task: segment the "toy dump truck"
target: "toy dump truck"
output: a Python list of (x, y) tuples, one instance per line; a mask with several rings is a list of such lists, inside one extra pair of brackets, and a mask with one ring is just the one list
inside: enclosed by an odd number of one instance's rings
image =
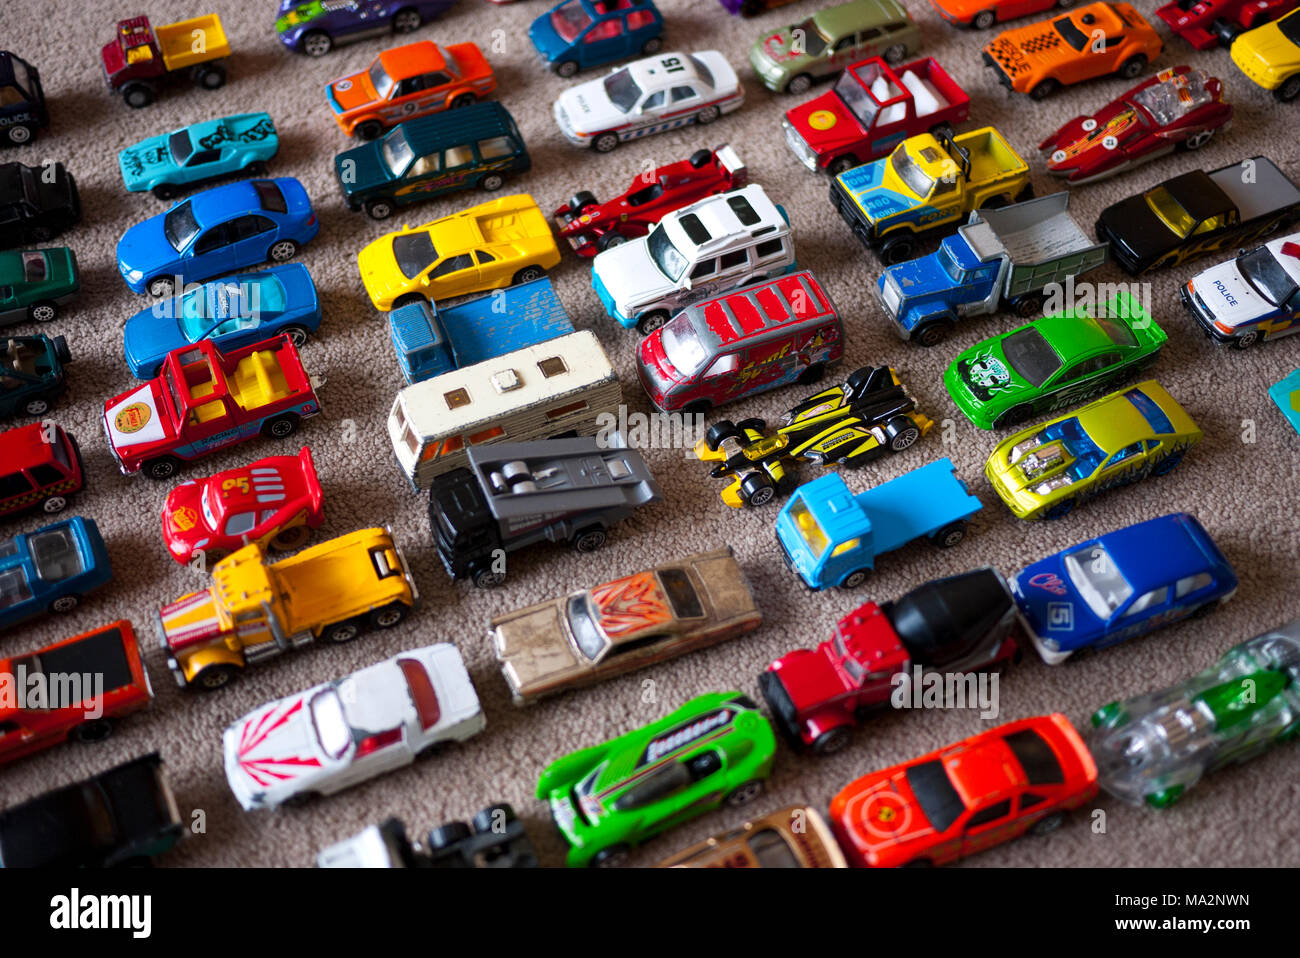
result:
[(127, 106), (141, 109), (155, 101), (163, 83), (184, 73), (194, 85), (209, 90), (220, 88), (226, 81), (226, 68), (222, 62), (230, 53), (229, 43), (219, 18), (215, 13), (154, 28), (147, 17), (141, 16), (122, 20), (117, 24), (115, 38), (101, 48), (101, 60), (110, 91), (120, 94)]
[(1024, 319), (1038, 316), (1045, 300), (1044, 289), (1102, 265), (1107, 259), (1108, 245), (1091, 241), (1068, 213), (1069, 193), (1064, 191), (997, 209), (975, 210), (968, 223), (943, 240), (938, 251), (888, 268), (877, 280), (877, 298), (884, 312), (895, 322), (899, 335), (928, 347), (941, 342), (960, 319), (1009, 308)]

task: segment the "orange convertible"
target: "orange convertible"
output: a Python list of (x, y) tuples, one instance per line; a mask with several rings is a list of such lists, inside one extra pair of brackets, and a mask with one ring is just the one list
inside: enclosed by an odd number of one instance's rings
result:
[(983, 61), (994, 70), (1000, 82), (1009, 89), (1041, 100), (1067, 85), (1111, 74), (1132, 80), (1162, 52), (1162, 40), (1148, 22), (1128, 3), (1099, 2), (1082, 7), (1070, 14), (1003, 32), (983, 49)]

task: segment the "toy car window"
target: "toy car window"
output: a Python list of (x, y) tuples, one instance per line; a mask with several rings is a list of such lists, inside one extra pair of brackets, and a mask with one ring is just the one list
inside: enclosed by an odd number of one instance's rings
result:
[(743, 249), (724, 254), (720, 260), (720, 270), (727, 270), (746, 265), (748, 262), (748, 250)]
[(438, 71), (423, 75), (423, 89), (433, 89), (450, 84), (453, 80), (446, 72)]
[(496, 261), (497, 257), (485, 250), (475, 250), (475, 254), (478, 264), (488, 264)]
[(384, 70), (381, 60), (376, 58), (368, 69), (368, 76), (379, 99), (388, 99), (395, 86), (393, 79)]
[(444, 155), (445, 168), (450, 169), (474, 164), (473, 148), (468, 145), (464, 145), (447, 149)]
[(596, 25), (583, 37), (583, 43), (594, 43), (618, 37), (623, 34), (623, 21), (616, 17)]
[(248, 532), (256, 526), (257, 514), (253, 511), (233, 513), (227, 518), (224, 531), (226, 535), (237, 536)]
[(627, 26), (629, 31), (636, 31), (651, 26), (655, 23), (655, 18), (653, 12), (646, 10), (641, 11), (633, 11), (627, 15)]
[(1081, 52), (1089, 45), (1090, 37), (1078, 28), (1069, 17), (1061, 17), (1052, 24), (1065, 41), (1075, 50)]
[(1138, 388), (1135, 387), (1125, 392), (1125, 398), (1139, 411), (1155, 433), (1161, 435), (1173, 433), (1174, 429), (1171, 421), (1155, 402)]
[(25, 570), (17, 567), (0, 573), (0, 609), (8, 609), (31, 599), (32, 594)]
[(480, 157), (485, 161), (502, 157), (511, 156), (518, 152), (518, 147), (512, 138), (504, 136), (479, 141), (478, 148)]
[(765, 828), (756, 832), (748, 838), (747, 843), (760, 868), (795, 868), (799, 866), (799, 860), (787, 840), (777, 829)]
[(205, 232), (197, 241), (194, 246), (194, 254), (200, 254), (207, 253), (227, 245), (228, 229), (227, 224), (221, 224)]
[(231, 240), (241, 240), (253, 237), (274, 230), (275, 226), (274, 222), (265, 217), (257, 215), (249, 215), (240, 218), (232, 224), (236, 232)]
[(85, 567), (71, 532), (67, 526), (34, 534), (29, 539), (29, 547), (38, 577), (44, 582), (58, 582), (81, 573)]
[(710, 355), (690, 322), (689, 316), (683, 313), (673, 319), (663, 327), (660, 333), (660, 342), (669, 363), (677, 372), (688, 378), (701, 368)]
[(64, 477), (63, 473), (51, 464), (43, 463), (30, 468), (30, 475), (39, 487), (47, 487), (61, 481)]
[(1027, 792), (1021, 796), (1020, 807), (1022, 812), (1038, 805), (1046, 801), (1046, 796)]
[(413, 178), (439, 173), (443, 169), (441, 153), (435, 152), (421, 157), (412, 164), (406, 175)]
[(407, 139), (403, 129), (400, 125), (392, 130), (384, 139), (380, 148), (383, 161), (390, 173), (396, 176), (400, 176), (413, 159), (414, 153)]
[(874, 118), (879, 108), (857, 77), (851, 72), (845, 71), (835, 83), (833, 89), (851, 112), (865, 128), (870, 129)]
[(890, 164), (896, 174), (915, 195), (922, 197), (928, 197), (934, 184), (932, 178), (922, 170), (908, 154), (905, 145), (899, 145), (891, 155)]
[(260, 208), (265, 211), (283, 214), (287, 212), (287, 203), (282, 191), (273, 181), (264, 179), (251, 181), (258, 198)]
[[(1236, 262), (1238, 270), (1255, 291), (1274, 306), (1279, 306), (1290, 301), (1297, 291), (1297, 284), (1268, 247), (1262, 246), (1239, 255)], [(1294, 259), (1299, 252), (1292, 243), (1284, 243), (1281, 251)]]
[(310, 711), (318, 743), (327, 756), (336, 760), (343, 757), (352, 743), (352, 735), (339, 693), (333, 688), (314, 694), (310, 703)]
[(1169, 589), (1166, 585), (1142, 595), (1136, 599), (1125, 613), (1127, 618), (1164, 604), (1168, 598)]
[[(1128, 325), (1103, 317), (1098, 317), (1094, 321), (1113, 343), (1120, 346), (1133, 347), (1137, 345), (1137, 339)], [(1117, 355), (1113, 361), (1119, 360)], [(1129, 318), (1134, 319), (1139, 318), (1135, 316)]]
[(814, 57), (819, 56), (828, 46), (831, 39), (822, 32), (813, 18), (809, 18), (791, 29), (789, 33), (794, 36), (802, 36), (804, 49), (807, 55)]
[(664, 106), (666, 99), (666, 92), (661, 90), (656, 92), (648, 97), (646, 99), (642, 105), (642, 109), (647, 110), (657, 110)]
[(1186, 238), (1196, 224), (1195, 219), (1182, 207), (1163, 185), (1152, 190), (1145, 196), (1146, 203), (1167, 228), (1180, 239)]
[(593, 21), (583, 7), (581, 0), (571, 0), (558, 6), (550, 13), (550, 22), (557, 35), (566, 43), (572, 43)]
[(204, 150), (193, 154), (188, 165), (193, 166), (200, 166), (217, 162), (220, 158), (221, 154), (221, 150)]
[(809, 509), (806, 502), (802, 499), (796, 499), (788, 508), (788, 515), (805, 544), (815, 558), (820, 558), (828, 549), (830, 542), (829, 538)]
[(679, 568), (658, 571), (658, 577), (677, 618), (699, 618), (704, 616), (704, 610), (700, 598), (687, 573)]
[(784, 241), (780, 239), (766, 241), (760, 244), (755, 249), (757, 258), (763, 259), (780, 255), (784, 253), (785, 247)]
[(733, 353), (721, 356), (711, 365), (705, 375), (710, 378), (714, 378), (733, 373), (739, 368), (740, 364), (739, 357)]
[(661, 222), (647, 237), (647, 249), (652, 259), (661, 272), (669, 279), (675, 281), (681, 277), (689, 262), (673, 244)]
[(663, 181), (661, 180), (648, 186), (641, 190), (631, 194), (627, 198), (628, 204), (635, 207), (643, 205), (663, 195), (664, 191)]
[(399, 236), (393, 241), (393, 252), (399, 269), (408, 279), (418, 276), (438, 258), (438, 253), (427, 230), (423, 230)]
[(193, 151), (193, 145), (188, 130), (178, 130), (170, 135), (168, 139), (168, 150), (174, 163), (178, 166), (185, 166)]
[(716, 83), (713, 75), (711, 71), (702, 60), (692, 54), (688, 54), (687, 59), (691, 64), (694, 69), (696, 75), (705, 85), (710, 90), (716, 89)]
[(641, 97), (643, 92), (632, 76), (629, 70), (625, 68), (608, 75), (603, 82), (604, 91), (609, 100), (620, 112), (627, 113), (637, 104)]
[(1277, 26), (1279, 30), (1285, 37), (1289, 41), (1296, 46), (1300, 46), (1300, 16), (1288, 15), (1277, 20)]
[(467, 253), (448, 257), (436, 265), (430, 274), (431, 278), (436, 278), (473, 267), (474, 263), (472, 257)]
[(406, 681), (410, 697), (418, 716), (423, 730), (427, 730), (437, 725), (441, 717), (440, 705), (436, 690), (425, 666), (417, 660), (408, 658), (398, 658), (397, 663)]
[(17, 555), (19, 551), (17, 539), (11, 537), (0, 542), (0, 558), (7, 558)]
[(715, 273), (717, 268), (717, 259), (708, 259), (697, 264), (691, 273), (692, 280), (704, 278)]
[(966, 808), (954, 787), (942, 762), (938, 760), (931, 760), (908, 767), (905, 772), (905, 776), (926, 818), (938, 833), (949, 829)]
[(1001, 342), (1004, 355), (1014, 371), (1036, 388), (1040, 386), (1061, 366), (1060, 357), (1041, 333), (1031, 325), (1009, 335)]
[(0, 476), (0, 500), (23, 494), (32, 490), (31, 482), (20, 472)]
[(186, 201), (164, 215), (164, 236), (175, 251), (179, 252), (185, 249), (193, 240), (199, 231), (199, 225), (193, 214), (190, 201)]
[(671, 89), (671, 99), (674, 104), (697, 97), (697, 93), (693, 87), (687, 86), (678, 86)]
[(1192, 71), (1184, 75), (1177, 75), (1166, 81), (1154, 84), (1134, 94), (1133, 100), (1147, 111), (1159, 126), (1167, 126), (1196, 109), (1212, 101), (1213, 97), (1204, 84), (1205, 76), (1198, 71)]
[(1007, 817), (1010, 813), (1011, 803), (1009, 798), (973, 814), (968, 820), (966, 826), (968, 830), (980, 827)]
[(599, 626), (591, 608), (589, 596), (585, 593), (571, 596), (566, 605), (566, 615), (577, 647), (590, 662), (595, 663), (601, 658), (609, 643)]
[(1104, 546), (1100, 544), (1091, 544), (1077, 549), (1063, 556), (1063, 564), (1068, 577), (1076, 591), (1096, 617), (1104, 621), (1133, 594), (1133, 590)]
[(1190, 594), (1198, 591), (1212, 584), (1214, 578), (1207, 571), (1178, 579), (1175, 585), (1175, 597), (1180, 599)]
[[(851, 34), (837, 41), (834, 47), (834, 52), (838, 53), (855, 48), (857, 41), (857, 36)], [(880, 30), (875, 29), (863, 32), (863, 40), (872, 39), (880, 34)]]
[(1065, 780), (1064, 771), (1054, 751), (1041, 734), (1032, 728), (1027, 728), (1004, 736), (1005, 743), (1015, 756), (1025, 774), (1027, 783), (1032, 786), (1063, 784)]
[(1227, 214), (1221, 214), (1215, 216), (1209, 217), (1199, 223), (1193, 231), (1194, 234), (1201, 234), (1219, 230), (1223, 228), (1227, 225), (1229, 218)]
[(41, 282), (47, 279), (48, 272), (44, 253), (37, 251), (30, 251), (22, 253), (22, 261), (24, 280), (29, 283)]

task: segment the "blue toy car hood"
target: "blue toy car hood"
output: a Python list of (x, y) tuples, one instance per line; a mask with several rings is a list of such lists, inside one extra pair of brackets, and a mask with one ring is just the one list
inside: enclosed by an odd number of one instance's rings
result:
[(532, 22), (529, 28), (529, 37), (537, 50), (544, 60), (551, 62), (566, 51), (570, 49), (570, 45), (560, 38), (551, 24), (551, 10), (548, 10)]
[(1031, 564), (1014, 577), (1011, 586), (1019, 606), (1034, 632), (1042, 639), (1054, 639), (1062, 651), (1072, 651), (1093, 641), (1104, 630), (1104, 623), (1094, 615), (1087, 603), (1080, 597), (1069, 580), (1064, 565), (1062, 555), (1058, 553)]
[(179, 256), (166, 238), (164, 231), (165, 213), (156, 215), (129, 228), (119, 240), (116, 251), (119, 268), (125, 273), (130, 270), (139, 271), (145, 280), (160, 273), (176, 273)]

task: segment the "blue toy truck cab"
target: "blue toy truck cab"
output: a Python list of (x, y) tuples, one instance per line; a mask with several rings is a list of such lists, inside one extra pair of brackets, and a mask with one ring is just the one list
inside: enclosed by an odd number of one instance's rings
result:
[(48, 126), (48, 116), (43, 91), (37, 70), (21, 58), (7, 51), (0, 51), (0, 141), (10, 145), (24, 145), (35, 137), (37, 130)]
[(776, 532), (787, 565), (813, 590), (836, 586), (852, 589), (862, 583), (874, 567), (875, 557), (926, 536), (940, 547), (952, 547), (964, 539), (968, 519), (983, 506), (956, 475), (952, 460), (944, 458), (913, 470), (886, 483), (853, 495), (840, 475), (832, 472), (799, 487), (777, 517)]

